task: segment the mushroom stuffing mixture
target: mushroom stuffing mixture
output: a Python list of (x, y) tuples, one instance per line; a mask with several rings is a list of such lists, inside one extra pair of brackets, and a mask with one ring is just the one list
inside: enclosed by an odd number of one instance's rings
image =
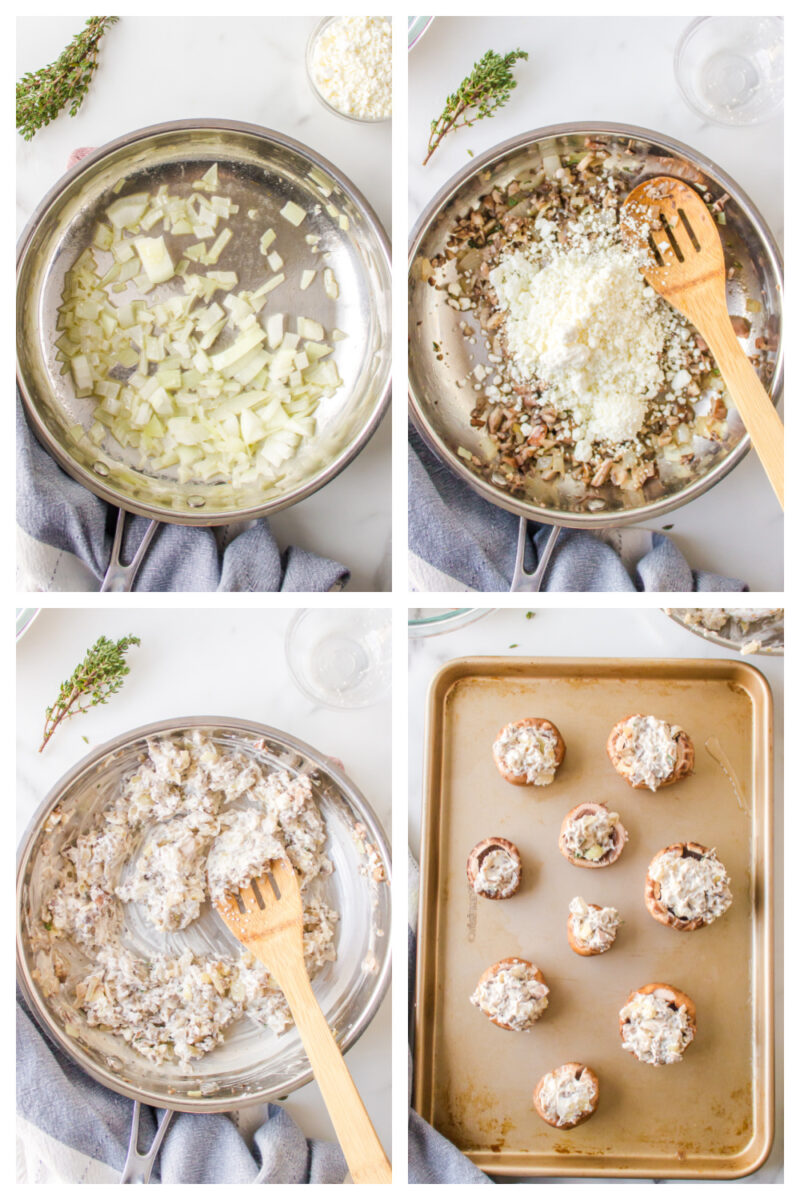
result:
[[(458, 218), (440, 255), (420, 263), (422, 278), (446, 294), (448, 306), (464, 315), (459, 326), (470, 347), (484, 343), (461, 386), (471, 399), (471, 425), (488, 433), (495, 451), (487, 466), (462, 446), (459, 454), (512, 493), (521, 493), (533, 477), (570, 488), (597, 489), (608, 483), (626, 493), (640, 492), (648, 482), (678, 478), (728, 436), (726, 395), (720, 373), (703, 339), (690, 323), (649, 287), (639, 271), (644, 261), (623, 238), (619, 211), (630, 189), (633, 158), (587, 138), (582, 154), (545, 156), (540, 171), (522, 175), (485, 193), (475, 207)], [(745, 317), (733, 317), (735, 333), (747, 337), (751, 325)], [(605, 498), (589, 493), (585, 503), (589, 511), (605, 508)], [(726, 196), (711, 205), (722, 224)], [(774, 347), (756, 344), (760, 356)]]
[[(176, 1061), (186, 1067), (223, 1041), (227, 1029), (244, 1015), (280, 1034), (292, 1023), (288, 1005), (267, 971), (244, 949), (239, 956), (198, 952), (172, 935), (193, 925), (206, 902), (236, 891), (278, 857), (288, 857), (298, 877), (303, 900), (305, 961), (311, 976), (335, 956), (334, 938), (338, 914), (323, 901), (317, 885), (333, 868), (325, 852), (327, 834), (307, 776), (268, 771), (246, 754), (219, 746), (199, 730), (190, 735), (148, 740), (148, 756), (88, 827), (58, 851), (52, 849), (40, 920), (34, 930), (35, 974), (45, 995), (64, 998), (90, 1025), (116, 1034), (154, 1064)], [(132, 947), (123, 909), (132, 904), (152, 943), (164, 947), (146, 956)], [(53, 831), (63, 816), (56, 808), (47, 826)]]

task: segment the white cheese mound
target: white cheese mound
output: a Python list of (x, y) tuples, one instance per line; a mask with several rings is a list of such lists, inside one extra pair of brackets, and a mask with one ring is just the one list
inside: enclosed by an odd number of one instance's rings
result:
[[(544, 397), (559, 413), (570, 412), (577, 426), (578, 459), (589, 458), (592, 441), (619, 443), (633, 440), (644, 425), (647, 401), (656, 397), (666, 383), (661, 361), (671, 322), (654, 291), (643, 282), (636, 257), (622, 246), (582, 238), (567, 248), (552, 240), (538, 244), (533, 257), (518, 251), (505, 257), (490, 275), (501, 308), (507, 312), (505, 327), (508, 351), (520, 380), (536, 379), (548, 386)], [(544, 248), (550, 257), (543, 264), (534, 260)]]
[(343, 16), (335, 19), (322, 31), (314, 46), (311, 61), (311, 73), (314, 84), (328, 104), (343, 114), (361, 119), (381, 120), (390, 117), (392, 109), (392, 22), (385, 17)]

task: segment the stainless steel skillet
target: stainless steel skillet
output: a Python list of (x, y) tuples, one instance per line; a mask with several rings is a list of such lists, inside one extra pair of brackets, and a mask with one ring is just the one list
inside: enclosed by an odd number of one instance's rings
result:
[[(208, 527), (266, 515), (301, 501), (330, 481), (359, 453), (377, 427), (388, 404), (391, 360), (391, 282), (389, 241), (372, 209), (355, 186), (321, 155), (281, 133), (238, 122), (198, 119), (148, 127), (121, 137), (81, 160), (44, 198), (22, 235), (18, 256), (17, 311), (18, 380), (28, 419), (37, 437), (65, 471), (111, 505), (159, 521)], [(172, 470), (156, 472), (141, 468), (135, 454), (108, 440), (99, 448), (74, 433), (89, 426), (92, 401), (76, 398), (69, 374), (62, 375), (55, 348), (57, 311), (61, 303), (65, 274), (91, 239), (95, 224), (112, 199), (167, 184), (172, 192), (188, 194), (192, 182), (214, 162), (219, 163), (220, 191), (240, 206), (228, 224), (235, 234), (218, 265), (236, 271), (242, 288), (265, 280), (258, 240), (269, 225), (279, 228), (283, 260), (318, 268), (323, 253), (339, 284), (339, 297), (333, 300), (318, 287), (299, 293), (300, 271), (288, 271), (276, 310), (307, 316), (348, 335), (337, 344), (336, 355), (344, 385), (317, 409), (317, 431), (274, 483), (234, 487), (227, 483), (179, 484)], [(288, 199), (298, 204), (308, 215), (297, 229), (277, 215)], [(117, 575), (105, 584), (113, 590), (128, 590), (133, 580)], [(166, 297), (175, 285), (172, 280), (149, 294), (149, 301)], [(316, 235), (318, 254), (312, 257), (306, 235)], [(247, 218), (255, 208), (258, 220)]]
[[(42, 1027), (59, 1048), (99, 1083), (136, 1101), (129, 1163), (133, 1169), (143, 1167), (135, 1150), (140, 1104), (187, 1112), (220, 1112), (284, 1097), (313, 1078), (305, 1053), (294, 1028), (277, 1038), (244, 1018), (231, 1027), (223, 1043), (187, 1070), (176, 1063), (154, 1065), (112, 1034), (88, 1025), (70, 997), (49, 996), (38, 980), (36, 934), (53, 852), (70, 845), (142, 761), (148, 738), (181, 735), (201, 728), (219, 747), (243, 752), (271, 770), (311, 774), (315, 799), (328, 827), (327, 852), (335, 868), (325, 884), (327, 900), (343, 917), (337, 932), (337, 960), (315, 976), (314, 988), (343, 1051), (355, 1043), (377, 1012), (390, 979), (391, 861), (387, 840), (366, 799), (335, 762), (290, 735), (256, 722), (216, 716), (196, 716), (161, 721), (126, 732), (87, 755), (52, 788), (31, 821), (19, 848), (17, 876), (17, 975), (23, 994)], [(143, 956), (166, 949), (179, 952), (187, 946), (202, 952), (238, 954), (238, 946), (208, 904), (190, 928), (177, 934), (155, 934), (129, 904), (124, 915), (126, 944)], [(372, 846), (385, 876), (380, 882), (364, 871), (364, 845)], [(83, 964), (78, 952), (70, 966), (80, 973)]]
[[(621, 526), (651, 522), (702, 494), (726, 475), (746, 454), (751, 444), (737, 413), (730, 411), (727, 437), (723, 443), (696, 440), (694, 461), (686, 468), (665, 470), (638, 492), (624, 492), (609, 483), (594, 489), (530, 479), (523, 495), (512, 495), (491, 478), (493, 446), (486, 432), (470, 426), (471, 401), (463, 382), (482, 352), (480, 339), (471, 347), (459, 326), (466, 316), (448, 305), (446, 295), (424, 282), (422, 264), (443, 250), (455, 220), (476, 205), (483, 194), (522, 175), (533, 176), (559, 165), (559, 160), (584, 151), (585, 138), (603, 142), (623, 164), (633, 185), (653, 175), (672, 174), (687, 180), (717, 199), (728, 193), (723, 240), (732, 275), (727, 287), (730, 314), (746, 315), (751, 322), (747, 352), (754, 353), (758, 338), (777, 339), (777, 348), (762, 378), (775, 404), (780, 398), (783, 378), (782, 265), (778, 248), (759, 211), (731, 178), (707, 158), (679, 142), (643, 128), (611, 123), (568, 123), (524, 133), (492, 149), (454, 176), (432, 200), (412, 231), (409, 262), (409, 399), (412, 421), (432, 451), (485, 499), (521, 517), (516, 567), (511, 590), (538, 591), (560, 527), (601, 531)], [(536, 573), (524, 572), (527, 519), (553, 527)], [(747, 311), (747, 300), (758, 302), (760, 312)]]

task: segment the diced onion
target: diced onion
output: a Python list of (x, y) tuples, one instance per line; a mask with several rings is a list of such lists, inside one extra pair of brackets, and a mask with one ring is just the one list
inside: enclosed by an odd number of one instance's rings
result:
[(296, 227), (300, 225), (307, 214), (305, 210), (292, 201), (288, 201), (280, 211), (280, 215), (290, 223)]
[[(287, 327), (286, 314), (269, 311), (270, 294), (285, 281), (284, 260), (273, 246), (278, 237), (271, 227), (261, 235), (259, 246), (274, 274), (253, 290), (239, 289), (237, 272), (203, 269), (218, 264), (234, 234), (219, 224), (239, 210), (229, 197), (218, 195), (218, 167), (215, 163), (193, 184), (190, 197), (172, 196), (164, 184), (153, 193), (136, 193), (114, 199), (96, 226), (91, 245), (80, 254), (66, 277), (58, 320), (57, 359), (72, 376), (77, 397), (90, 397), (95, 406), (88, 431), (74, 425), (69, 438), (100, 448), (108, 436), (139, 456), (139, 468), (156, 471), (174, 469), (180, 483), (229, 479), (233, 484), (273, 478), (317, 427), (313, 413), (322, 398), (333, 393), (342, 383), (321, 323), (301, 315), (293, 318), (294, 330)], [(279, 215), (297, 227), (308, 214), (289, 200)], [(326, 294), (335, 300), (339, 290), (330, 268), (322, 272)], [(177, 267), (165, 236), (190, 240), (178, 252)], [(318, 272), (302, 269), (299, 290), (309, 288)], [(305, 240), (314, 249), (320, 237), (311, 233)], [(334, 329), (329, 336), (336, 342), (345, 335)], [(139, 291), (135, 298), (128, 293), (131, 282)], [(163, 234), (141, 236), (160, 226)], [(168, 294), (153, 290), (170, 283)]]

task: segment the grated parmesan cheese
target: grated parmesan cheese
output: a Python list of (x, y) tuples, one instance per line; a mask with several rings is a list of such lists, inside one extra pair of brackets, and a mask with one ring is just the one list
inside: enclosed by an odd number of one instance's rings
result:
[(384, 17), (343, 16), (333, 20), (322, 30), (313, 47), (310, 64), (311, 78), (319, 93), (329, 105), (344, 115), (364, 120), (384, 120), (392, 115), (392, 34), (391, 21)]
[[(643, 284), (637, 260), (626, 248), (602, 240), (583, 240), (567, 248), (549, 239), (542, 244), (550, 258), (543, 263), (518, 251), (504, 258), (490, 276), (502, 308), (507, 311), (506, 331), (508, 348), (518, 377), (547, 381), (548, 399), (559, 412), (570, 411), (575, 421), (580, 460), (580, 442), (607, 441), (617, 443), (634, 439), (645, 422), (646, 401), (655, 397), (666, 383), (661, 359), (670, 331), (670, 317), (651, 288)], [(538, 231), (547, 235), (549, 222), (540, 218), (537, 222)]]

